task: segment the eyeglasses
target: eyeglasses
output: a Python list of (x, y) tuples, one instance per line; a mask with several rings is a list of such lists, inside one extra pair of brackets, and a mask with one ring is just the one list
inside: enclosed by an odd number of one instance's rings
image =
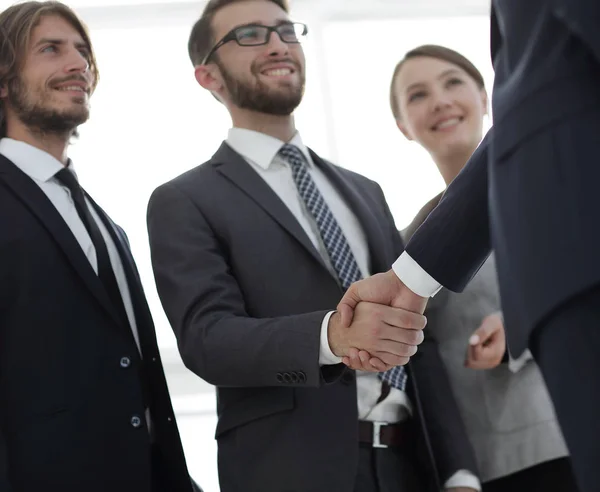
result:
[(209, 52), (202, 62), (204, 66), (219, 47), (231, 41), (235, 41), (239, 46), (255, 46), (268, 44), (272, 31), (277, 33), (282, 42), (290, 44), (295, 43), (300, 43), (303, 38), (307, 35), (308, 29), (306, 25), (302, 23), (285, 22), (275, 26), (267, 26), (255, 24), (240, 26), (232, 30), (221, 39)]

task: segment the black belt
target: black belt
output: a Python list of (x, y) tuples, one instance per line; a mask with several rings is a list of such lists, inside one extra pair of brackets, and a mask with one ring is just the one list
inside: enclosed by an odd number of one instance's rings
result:
[(359, 443), (368, 444), (375, 448), (401, 447), (412, 446), (414, 438), (413, 424), (411, 420), (407, 420), (399, 423), (390, 424), (383, 422), (359, 421)]

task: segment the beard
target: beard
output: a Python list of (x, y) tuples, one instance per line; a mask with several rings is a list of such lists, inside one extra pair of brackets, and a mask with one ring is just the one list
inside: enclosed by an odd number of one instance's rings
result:
[(299, 67), (296, 68), (300, 76), (300, 83), (297, 87), (291, 84), (287, 84), (279, 89), (273, 89), (258, 79), (257, 74), (258, 72), (253, 68), (251, 72), (255, 78), (255, 82), (238, 79), (222, 65), (218, 59), (215, 61), (221, 72), (225, 86), (231, 98), (232, 103), (241, 108), (272, 115), (283, 116), (288, 116), (295, 110), (300, 103), (304, 94), (305, 82), (305, 78), (304, 73), (300, 71)]
[[(84, 98), (73, 98), (74, 103), (71, 108), (60, 110), (51, 107), (51, 89), (35, 91), (29, 90), (21, 78), (17, 77), (9, 85), (7, 100), (18, 118), (26, 127), (35, 132), (45, 134), (67, 134), (76, 135), (78, 126), (86, 122), (89, 117), (89, 108)], [(69, 80), (82, 80), (76, 77), (71, 77), (54, 83), (60, 83)]]

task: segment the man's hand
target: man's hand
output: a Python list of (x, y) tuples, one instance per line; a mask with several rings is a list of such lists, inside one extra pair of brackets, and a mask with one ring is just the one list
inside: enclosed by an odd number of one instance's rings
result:
[(376, 357), (372, 357), (370, 353), (363, 350), (359, 350), (355, 348), (351, 348), (348, 352), (348, 355), (342, 358), (342, 362), (350, 368), (357, 371), (376, 372), (384, 372), (394, 367), (386, 364), (383, 361)]
[(479, 328), (474, 332), (469, 341), (465, 363), (465, 366), (474, 369), (491, 369), (497, 367), (501, 362), (506, 349), (506, 343), (505, 334), (502, 317), (497, 313), (485, 317)]
[[(385, 273), (374, 275), (351, 285), (338, 305), (337, 309), (341, 316), (342, 326), (348, 326), (353, 318), (356, 307), (362, 301), (366, 301), (404, 309), (410, 312), (422, 314), (425, 308), (428, 299), (419, 296), (408, 289), (392, 270)], [(347, 355), (342, 358), (344, 363), (352, 369), (373, 372), (382, 372), (390, 369), (393, 365), (388, 364), (383, 360), (374, 355), (360, 346), (354, 345), (348, 351)]]
[(406, 364), (412, 355), (416, 353), (418, 345), (422, 342), (424, 337), (422, 331), (426, 323), (425, 317), (421, 314), (410, 312), (400, 308), (396, 308), (368, 302), (361, 302), (354, 310), (352, 322), (349, 327), (343, 324), (340, 314), (336, 312), (330, 318), (328, 328), (328, 339), (331, 350), (336, 356), (341, 357), (347, 356), (351, 348), (359, 347), (379, 359), (384, 366), (388, 368), (393, 366)]
[(351, 285), (339, 303), (337, 309), (340, 313), (342, 318), (342, 322), (345, 326), (349, 325), (352, 319), (354, 309), (360, 301), (366, 301), (404, 309), (411, 312), (422, 314), (427, 303), (427, 299), (417, 295), (407, 288), (401, 280), (396, 275), (392, 269), (387, 272), (374, 275)]

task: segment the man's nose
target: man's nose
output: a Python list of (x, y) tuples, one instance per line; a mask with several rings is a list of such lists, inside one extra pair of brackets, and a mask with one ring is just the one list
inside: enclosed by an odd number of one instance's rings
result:
[(269, 34), (269, 38), (267, 44), (267, 48), (271, 56), (280, 55), (286, 55), (289, 51), (289, 45), (282, 40), (278, 32), (272, 31)]
[(76, 72), (85, 73), (90, 69), (90, 63), (88, 57), (86, 56), (77, 49), (74, 49), (69, 52), (67, 60), (64, 68), (65, 72), (70, 73)]

